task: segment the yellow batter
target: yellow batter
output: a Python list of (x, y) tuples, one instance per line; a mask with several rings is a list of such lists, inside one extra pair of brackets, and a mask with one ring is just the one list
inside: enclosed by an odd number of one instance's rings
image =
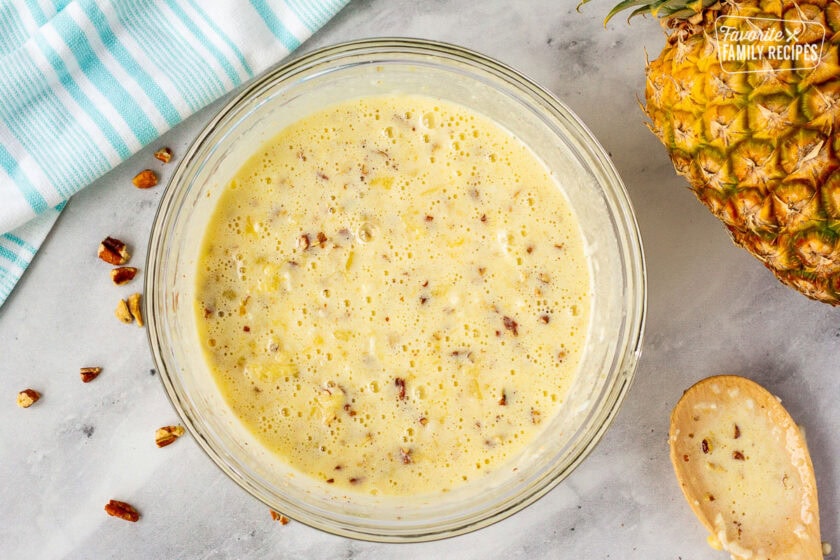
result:
[(356, 99), (303, 118), (262, 147), (240, 170), (222, 196), (205, 235), (198, 271), (196, 311), (205, 354), (227, 403), (261, 442), (298, 470), (337, 487), (374, 494), (419, 494), (448, 490), (496, 470), (532, 440), (562, 404), (580, 358), (589, 322), (590, 280), (579, 225), (556, 181), (526, 146), (488, 118), (449, 102), (419, 96), (393, 96)]

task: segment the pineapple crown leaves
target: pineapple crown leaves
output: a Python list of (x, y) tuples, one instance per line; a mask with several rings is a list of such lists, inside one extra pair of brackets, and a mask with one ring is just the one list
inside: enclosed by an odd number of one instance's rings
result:
[[(719, 4), (721, 0), (623, 0), (612, 8), (603, 21), (605, 25), (618, 13), (627, 10), (632, 9), (628, 17), (628, 21), (636, 16), (648, 14), (664, 19), (688, 19), (701, 13), (706, 9)], [(577, 9), (579, 9), (591, 0), (580, 0)]]

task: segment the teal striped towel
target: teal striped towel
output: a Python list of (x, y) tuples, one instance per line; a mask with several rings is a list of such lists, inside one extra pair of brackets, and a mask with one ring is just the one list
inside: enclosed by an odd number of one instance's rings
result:
[(286, 56), (341, 9), (348, 0), (0, 0), (0, 307), (6, 299), (48, 234), (66, 199), (185, 119)]

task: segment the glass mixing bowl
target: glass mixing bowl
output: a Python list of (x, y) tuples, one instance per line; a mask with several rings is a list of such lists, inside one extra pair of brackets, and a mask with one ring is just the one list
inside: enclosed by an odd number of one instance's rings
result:
[[(452, 45), (409, 39), (373, 39), (337, 45), (308, 54), (266, 73), (229, 102), (201, 133), (180, 162), (164, 194), (151, 234), (145, 281), (145, 308), (151, 347), (164, 387), (191, 434), (216, 464), (240, 486), (272, 508), (300, 522), (339, 535), (375, 541), (420, 541), (447, 537), (474, 530), (511, 515), (545, 494), (578, 466), (602, 437), (629, 387), (639, 357), (646, 303), (644, 262), (637, 225), (623, 184), (602, 147), (573, 113), (549, 93), (514, 70), (481, 55)], [(589, 261), (592, 286), (591, 321), (580, 365), (563, 407), (546, 426), (543, 433), (507, 465), (479, 481), (438, 495), (393, 497), (347, 494), (295, 471), (263, 448), (226, 406), (202, 354), (194, 312), (196, 262), (206, 224), (224, 187), (246, 159), (283, 127), (316, 110), (347, 99), (388, 93), (420, 94), (453, 101), (489, 117), (521, 139), (562, 182), (565, 194), (578, 216)]]

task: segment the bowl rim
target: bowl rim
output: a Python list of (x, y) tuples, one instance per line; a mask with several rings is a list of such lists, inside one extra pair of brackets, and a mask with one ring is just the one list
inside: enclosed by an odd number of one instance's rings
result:
[(155, 365), (168, 398), (195, 441), (216, 466), (245, 491), (271, 508), (276, 507), (251, 483), (228, 465), (185, 410), (183, 399), (170, 376), (162, 348), (163, 343), (155, 309), (156, 301), (155, 281), (162, 265), (157, 259), (169, 232), (163, 225), (172, 212), (179, 185), (189, 170), (196, 154), (200, 153), (219, 126), (232, 117), (243, 102), (276, 83), (332, 59), (364, 54), (429, 55), (457, 61), (491, 74), (544, 103), (555, 116), (559, 113), (574, 125), (587, 143), (588, 153), (610, 178), (612, 199), (608, 209), (613, 220), (625, 235), (624, 244), (619, 245), (625, 260), (622, 272), (625, 283), (623, 323), (620, 332), (623, 336), (622, 344), (617, 345), (613, 360), (621, 366), (614, 380), (606, 385), (601, 406), (589, 422), (595, 429), (590, 431), (573, 459), (563, 471), (535, 488), (478, 519), (467, 520), (455, 526), (409, 534), (400, 532), (379, 534), (365, 526), (349, 527), (337, 524), (334, 519), (292, 518), (311, 527), (340, 536), (376, 542), (419, 542), (449, 538), (485, 527), (508, 517), (530, 505), (548, 493), (578, 467), (598, 444), (616, 416), (632, 384), (641, 354), (647, 313), (647, 283), (645, 259), (640, 231), (628, 192), (607, 152), (579, 117), (549, 91), (515, 69), (486, 55), (452, 43), (405, 37), (378, 37), (345, 41), (292, 56), (255, 77), (227, 101), (202, 128), (183, 155), (164, 189), (150, 232), (145, 270), (143, 306), (147, 324), (147, 337)]

